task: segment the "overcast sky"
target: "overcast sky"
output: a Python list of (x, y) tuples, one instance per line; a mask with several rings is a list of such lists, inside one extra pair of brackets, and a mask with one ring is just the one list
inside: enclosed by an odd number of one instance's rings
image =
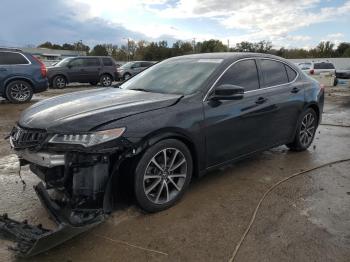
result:
[(0, 17), (0, 46), (13, 46), (36, 45), (45, 41), (49, 41), (57, 43), (72, 42), (81, 40), (91, 46), (97, 43), (107, 43), (126, 44), (125, 38), (130, 38), (136, 40), (167, 40), (171, 43), (176, 40), (191, 40), (195, 38), (197, 42), (213, 38), (222, 40), (226, 45), (228, 39), (231, 46), (240, 41), (248, 41), (271, 40), (276, 47), (311, 47), (323, 40), (329, 40), (337, 43), (341, 41), (350, 41), (350, 0), (262, 0), (258, 1), (248, 0), (243, 1), (227, 0), (53, 0), (1, 0)]

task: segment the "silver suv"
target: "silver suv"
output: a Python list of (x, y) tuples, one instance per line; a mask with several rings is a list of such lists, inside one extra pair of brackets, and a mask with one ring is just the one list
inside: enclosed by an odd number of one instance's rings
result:
[(133, 76), (137, 74), (146, 69), (154, 64), (155, 64), (155, 62), (145, 61), (131, 61), (133, 62), (129, 62), (123, 65), (117, 69), (117, 76), (119, 79), (120, 80), (127, 80)]

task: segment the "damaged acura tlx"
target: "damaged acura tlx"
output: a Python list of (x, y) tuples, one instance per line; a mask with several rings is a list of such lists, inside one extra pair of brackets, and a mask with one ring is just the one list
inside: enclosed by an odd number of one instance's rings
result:
[(293, 64), (276, 56), (248, 53), (212, 53), (171, 58), (155, 65), (116, 87), (72, 93), (42, 101), (25, 110), (10, 135), (10, 142), (20, 160), (21, 165), (27, 165), (43, 181), (34, 188), (41, 201), (58, 225), (58, 229), (53, 231), (13, 220), (6, 215), (0, 216), (0, 229), (17, 240), (16, 250), (20, 255), (27, 256), (42, 252), (98, 224), (112, 211), (117, 179), (124, 171), (133, 178), (133, 188), (136, 201), (144, 211), (154, 212), (166, 209), (179, 200), (187, 188), (192, 176), (204, 174), (207, 170), (224, 165), (253, 153), (283, 144), (296, 151), (306, 150), (312, 142), (321, 117), (324, 95), (323, 88), (315, 81), (304, 74)]

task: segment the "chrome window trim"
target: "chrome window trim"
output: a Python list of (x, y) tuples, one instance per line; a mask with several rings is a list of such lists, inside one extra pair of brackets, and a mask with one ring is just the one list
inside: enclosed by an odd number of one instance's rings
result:
[[(245, 94), (248, 93), (274, 88), (291, 84), (295, 82), (299, 76), (299, 72), (297, 71), (285, 62), (281, 60), (273, 58), (261, 57), (250, 57), (248, 58), (243, 58), (236, 61), (229, 65), (220, 75), (210, 88), (206, 94), (203, 99), (203, 101), (204, 103), (207, 99), (210, 93), (217, 83), (226, 72), (234, 65), (239, 62), (246, 60), (255, 60), (259, 59), (264, 60), (270, 60), (279, 62), (284, 64), (288, 66), (293, 70), (296, 72), (296, 77), (291, 81), (287, 83), (278, 85), (261, 88), (254, 90), (244, 92)], [(258, 76), (259, 74), (259, 68), (257, 68), (258, 72)]]
[(2, 50), (4, 51), (0, 50), (0, 52), (7, 53), (14, 53), (19, 54), (25, 58), (25, 61), (26, 59), (28, 63), (26, 64), (0, 64), (0, 66), (10, 66), (25, 65), (30, 65), (32, 64), (30, 60), (23, 54), (19, 52), (12, 51)]

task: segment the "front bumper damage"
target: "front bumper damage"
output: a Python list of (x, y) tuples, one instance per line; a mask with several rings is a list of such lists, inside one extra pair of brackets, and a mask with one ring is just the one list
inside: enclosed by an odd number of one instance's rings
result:
[[(5, 214), (0, 217), (0, 231), (5, 238), (15, 241), (18, 244), (14, 247), (9, 247), (18, 255), (22, 257), (30, 257), (46, 251), (92, 228), (103, 222), (106, 216), (101, 210), (93, 210), (85, 211), (80, 214), (74, 214), (73, 211), (64, 211), (59, 205), (51, 200), (42, 183), (40, 183), (34, 188), (40, 200), (58, 226), (57, 229), (51, 230), (43, 228), (41, 225), (34, 226), (27, 223), (27, 221), (19, 222), (11, 219)], [(73, 216), (79, 217), (80, 223), (71, 220)]]
[(18, 256), (25, 257), (29, 257), (46, 251), (102, 223), (113, 210), (113, 188), (120, 164), (127, 156), (121, 152), (107, 153), (90, 153), (74, 152), (58, 153), (36, 152), (21, 150), (16, 152), (20, 159), (21, 165), (30, 165), (30, 169), (43, 181), (34, 187), (39, 199), (57, 225), (57, 228), (53, 230), (46, 229), (39, 225), (35, 226), (27, 224), (27, 221), (19, 222), (11, 219), (5, 214), (0, 216), (0, 235), (17, 243), (14, 247), (10, 247)]

